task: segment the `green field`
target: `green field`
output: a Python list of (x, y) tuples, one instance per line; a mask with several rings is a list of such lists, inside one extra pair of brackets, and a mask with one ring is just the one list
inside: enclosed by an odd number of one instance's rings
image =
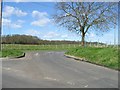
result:
[[(109, 47), (105, 48), (106, 47), (102, 48), (88, 47), (85, 48), (81, 47), (77, 47), (79, 48), (69, 49), (67, 53), (66, 51), (66, 54), (78, 57), (83, 58), (88, 61), (93, 63), (102, 65), (110, 68), (117, 69), (118, 69), (118, 49), (117, 48), (113, 48)], [(119, 68), (120, 70), (120, 67)]]
[(13, 44), (3, 44), (2, 47), (2, 57), (12, 57), (19, 56), (24, 52), (38, 50), (60, 50), (58, 51), (63, 50), (67, 50), (71, 48), (75, 48), (80, 46), (76, 44), (75, 46), (75, 44), (63, 45), (27, 45)]
[(3, 44), (2, 47), (2, 57), (14, 57), (22, 55), (24, 52), (38, 50), (60, 50), (58, 51), (63, 50), (67, 51), (66, 52), (65, 54), (66, 54), (78, 57), (83, 58), (88, 61), (94, 63), (98, 64), (114, 69), (118, 69), (118, 57), (119, 55), (120, 56), (119, 54), (118, 56), (118, 49), (117, 48), (109, 47), (84, 47), (86, 48), (79, 46), (81, 45), (75, 44), (77, 45), (73, 44), (59, 45), (27, 45), (11, 44)]

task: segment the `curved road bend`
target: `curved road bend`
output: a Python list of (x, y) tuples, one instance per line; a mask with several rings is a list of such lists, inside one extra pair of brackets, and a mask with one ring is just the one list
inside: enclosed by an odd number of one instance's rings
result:
[(16, 59), (3, 60), (2, 66), (3, 64), (2, 73), (2, 84), (3, 88), (118, 88), (118, 73), (117, 71), (106, 68), (88, 63), (80, 61), (76, 61), (70, 58), (66, 58), (64, 55), (64, 52), (52, 51), (42, 51), (38, 52), (28, 52), (24, 58)]

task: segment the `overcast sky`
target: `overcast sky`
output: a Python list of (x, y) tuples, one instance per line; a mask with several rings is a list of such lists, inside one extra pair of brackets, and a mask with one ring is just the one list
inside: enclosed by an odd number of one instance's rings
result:
[[(3, 9), (2, 16), (3, 14), (2, 20), (3, 24), (2, 25), (2, 35), (15, 34), (23, 34), (37, 36), (42, 39), (53, 40), (73, 40), (80, 41), (81, 39), (81, 37), (75, 33), (73, 32), (71, 32), (64, 28), (60, 27), (57, 26), (53, 21), (52, 16), (55, 12), (54, 6), (55, 4), (55, 2), (33, 2), (19, 2), (21, 0), (16, 0), (17, 2), (4, 2), (3, 5)], [(116, 25), (116, 29), (109, 29), (111, 30), (107, 32), (99, 35), (99, 33), (96, 34), (96, 33), (92, 31), (86, 35), (86, 41), (97, 41), (106, 43), (111, 44), (109, 43), (114, 43), (114, 30), (116, 30), (116, 41), (118, 41), (117, 35), (118, 33), (118, 28)]]

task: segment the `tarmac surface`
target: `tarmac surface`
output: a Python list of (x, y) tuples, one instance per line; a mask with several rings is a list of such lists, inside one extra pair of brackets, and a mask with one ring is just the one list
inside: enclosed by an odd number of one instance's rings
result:
[(118, 88), (118, 71), (117, 71), (100, 66), (99, 66), (85, 62), (79, 61), (73, 60), (75, 59), (65, 57), (64, 55), (64, 51), (37, 51), (33, 52), (28, 52), (24, 58), (8, 59), (3, 59), (2, 62), (2, 87), (5, 88)]

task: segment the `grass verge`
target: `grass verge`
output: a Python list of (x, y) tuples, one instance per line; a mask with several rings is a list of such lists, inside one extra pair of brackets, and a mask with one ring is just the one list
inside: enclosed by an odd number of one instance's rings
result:
[(2, 50), (2, 57), (17, 57), (22, 55), (23, 53), (23, 51), (19, 50), (13, 50), (7, 49), (9, 50)]
[(65, 54), (74, 56), (78, 57), (83, 58), (87, 61), (93, 63), (108, 67), (113, 69), (117, 69), (118, 70), (119, 69), (120, 71), (120, 67), (118, 67), (118, 49), (116, 48), (109, 48), (111, 47), (105, 48), (100, 48), (90, 47), (82, 48), (84, 47), (80, 47), (73, 49), (69, 49)]
[[(88, 61), (92, 63), (94, 63), (104, 66), (114, 69), (119, 69), (120, 71), (120, 67), (117, 66), (120, 64), (120, 61), (118, 65), (118, 57), (119, 55), (120, 56), (119, 54), (118, 56), (118, 50), (119, 49), (111, 47), (105, 48), (107, 47), (102, 48), (90, 47), (84, 47), (86, 48), (81, 47), (78, 45), (75, 46), (74, 44), (72, 45), (21, 45), (13, 44), (15, 45), (9, 44), (3, 44), (2, 47), (2, 57), (15, 57), (20, 56), (24, 53), (23, 52), (29, 51), (40, 50), (55, 50), (53, 51), (60, 50), (66, 50), (68, 51), (64, 54), (66, 54), (78, 57), (83, 58)], [(0, 54), (1, 56), (1, 51)]]
[(19, 56), (23, 54), (23, 52), (29, 51), (44, 50), (51, 50), (55, 51), (60, 50), (58, 51), (63, 50), (68, 50), (68, 48), (74, 48), (80, 46), (78, 45), (73, 45), (75, 44), (71, 45), (28, 45), (14, 44), (3, 44), (2, 47), (2, 57), (14, 57)]

